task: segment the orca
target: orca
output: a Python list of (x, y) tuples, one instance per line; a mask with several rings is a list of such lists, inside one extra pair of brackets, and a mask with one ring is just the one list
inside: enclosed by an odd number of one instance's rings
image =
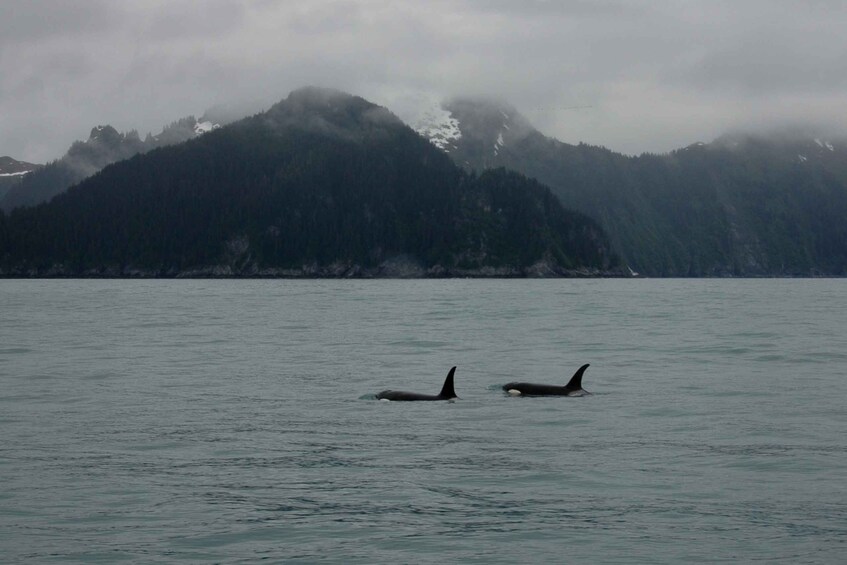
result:
[(454, 365), (450, 370), (444, 382), (441, 392), (437, 395), (429, 395), (410, 392), (387, 390), (377, 393), (376, 398), (380, 400), (399, 401), (434, 401), (449, 400), (457, 398), (454, 388), (454, 375), (456, 368)]
[(503, 390), (514, 396), (583, 396), (591, 393), (582, 389), (582, 380), (583, 374), (590, 364), (584, 364), (575, 373), (570, 380), (567, 385), (562, 386), (521, 382), (513, 382), (503, 385)]

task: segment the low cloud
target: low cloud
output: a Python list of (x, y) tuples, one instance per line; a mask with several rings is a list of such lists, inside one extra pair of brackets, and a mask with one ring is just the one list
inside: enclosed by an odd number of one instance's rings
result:
[(847, 129), (842, 107), (847, 95), (847, 10), (841, 2), (797, 2), (784, 0), (649, 2), (644, 0), (550, 2), (464, 1), (395, 2), (378, 0), (314, 0), (298, 2), (208, 0), (129, 0), (124, 2), (31, 0), (0, 5), (0, 154), (40, 163), (60, 156), (75, 139), (84, 138), (93, 125), (108, 123), (120, 130), (159, 131), (167, 122), (218, 105), (267, 107), (303, 85), (331, 86), (383, 103), (403, 117), (404, 110), (390, 106), (463, 94), (507, 100), (545, 133), (571, 143), (583, 141), (628, 153), (663, 152), (697, 141), (707, 141), (733, 128), (807, 123)]

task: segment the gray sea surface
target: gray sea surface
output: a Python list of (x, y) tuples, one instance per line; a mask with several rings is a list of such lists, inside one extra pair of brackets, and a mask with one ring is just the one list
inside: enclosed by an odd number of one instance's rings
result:
[[(346, 563), (632, 563), (721, 562), (843, 563), (847, 550), (847, 280), (451, 280), (0, 280), (0, 561), (7, 563), (341, 562)], [(594, 394), (581, 398), (512, 398), (499, 385), (516, 380), (563, 384), (582, 363), (591, 363), (582, 384)], [(373, 394), (387, 388), (436, 394), (454, 364), (458, 401), (409, 403), (376, 401)]]

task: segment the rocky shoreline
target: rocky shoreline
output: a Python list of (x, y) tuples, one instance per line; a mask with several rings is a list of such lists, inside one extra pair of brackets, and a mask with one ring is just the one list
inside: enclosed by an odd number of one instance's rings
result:
[(255, 263), (242, 266), (222, 265), (200, 266), (188, 269), (148, 269), (129, 266), (111, 266), (82, 270), (72, 269), (60, 264), (46, 268), (24, 267), (0, 268), (0, 278), (114, 278), (137, 279), (414, 279), (439, 278), (634, 278), (626, 269), (603, 270), (592, 268), (567, 269), (544, 261), (525, 267), (515, 267), (511, 266), (471, 268), (446, 267), (439, 265), (424, 267), (412, 259), (400, 258), (387, 261), (375, 267), (368, 267), (346, 262), (335, 262), (328, 265), (309, 264), (296, 268), (260, 268)]

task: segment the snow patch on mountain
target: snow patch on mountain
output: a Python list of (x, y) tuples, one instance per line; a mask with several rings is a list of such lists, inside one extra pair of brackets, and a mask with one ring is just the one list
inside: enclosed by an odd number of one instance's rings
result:
[[(495, 141), (494, 148), (494, 152), (495, 156), (498, 156), (500, 148), (502, 148), (504, 144), (503, 133), (502, 131), (498, 133), (497, 141)], [(508, 126), (504, 123), (504, 127), (508, 128)], [(504, 114), (503, 114), (506, 119), (509, 118)]]
[(39, 168), (40, 166), (34, 164), (16, 160), (8, 156), (0, 157), (0, 177), (21, 177)]
[(447, 107), (443, 93), (432, 91), (425, 91), (405, 89), (382, 90), (376, 95), (370, 98), (376, 103), (388, 109), (402, 121), (441, 150), (449, 153), (456, 149), (464, 135), (460, 126), (460, 122), (454, 114)]
[(442, 150), (448, 151), (462, 136), (458, 120), (455, 119), (450, 112), (446, 110), (439, 104), (436, 104), (424, 109), (420, 116), (410, 126), (419, 134), (429, 140), (436, 146)]
[(822, 139), (816, 138), (815, 137), (814, 141), (819, 147), (828, 149), (830, 151), (835, 151), (834, 147), (832, 143), (825, 141), (820, 140)]
[(208, 121), (198, 121), (194, 126), (194, 131), (196, 135), (200, 135), (212, 131), (221, 127), (219, 124)]

